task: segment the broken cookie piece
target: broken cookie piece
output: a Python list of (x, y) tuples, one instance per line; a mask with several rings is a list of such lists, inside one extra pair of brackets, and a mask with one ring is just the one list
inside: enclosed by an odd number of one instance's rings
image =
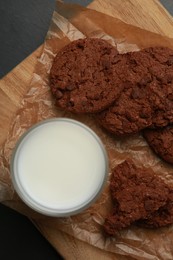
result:
[(114, 207), (112, 214), (106, 218), (104, 225), (104, 229), (108, 235), (114, 235), (120, 230), (131, 225), (133, 223), (140, 219), (144, 219), (148, 216), (154, 212), (156, 212), (159, 208), (164, 207), (167, 202), (169, 195), (169, 188), (162, 179), (155, 174), (152, 170), (136, 166), (130, 159), (128, 159), (114, 168), (112, 173), (110, 186), (111, 196), (113, 201)]

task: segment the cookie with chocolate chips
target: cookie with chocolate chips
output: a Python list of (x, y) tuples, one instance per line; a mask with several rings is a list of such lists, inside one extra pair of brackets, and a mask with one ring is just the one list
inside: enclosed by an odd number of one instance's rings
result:
[(93, 38), (86, 38), (77, 40), (69, 44), (60, 51), (55, 58), (50, 73), (50, 84), (51, 90), (56, 99), (57, 106), (76, 113), (92, 113), (101, 111), (111, 105), (119, 96), (123, 88), (117, 83), (116, 75), (115, 77), (112, 68), (112, 61), (115, 61), (118, 54), (117, 50), (105, 40)]
[(166, 205), (168, 201), (170, 189), (161, 178), (156, 175), (151, 169), (141, 167), (137, 167), (134, 162), (128, 159), (116, 167), (115, 167), (112, 172), (110, 183), (110, 190), (113, 203), (113, 211), (106, 219), (104, 225), (104, 229), (106, 233), (110, 235), (114, 235), (120, 230), (131, 225), (131, 224), (140, 219), (146, 219), (146, 218)]
[(151, 47), (138, 52), (135, 52), (124, 54), (126, 63), (124, 65), (121, 69), (121, 73), (118, 75), (121, 83), (124, 89), (119, 98), (115, 101), (113, 105), (108, 108), (97, 115), (98, 122), (106, 129), (110, 132), (119, 136), (122, 135), (134, 134), (147, 127), (152, 127), (152, 128), (165, 126), (173, 122), (173, 50), (162, 47)]

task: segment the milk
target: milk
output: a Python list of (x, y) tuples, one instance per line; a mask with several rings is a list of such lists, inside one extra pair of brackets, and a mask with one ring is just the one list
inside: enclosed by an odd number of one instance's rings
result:
[(14, 181), (20, 196), (24, 193), (24, 198), (25, 202), (31, 204), (30, 206), (37, 205), (52, 211), (65, 212), (75, 211), (93, 200), (100, 190), (104, 182), (107, 164), (106, 163), (105, 151), (97, 136), (92, 131), (76, 121), (65, 119), (61, 119), (59, 120), (51, 120), (41, 124), (31, 130), (22, 140), (19, 144), (13, 157), (13, 169)]

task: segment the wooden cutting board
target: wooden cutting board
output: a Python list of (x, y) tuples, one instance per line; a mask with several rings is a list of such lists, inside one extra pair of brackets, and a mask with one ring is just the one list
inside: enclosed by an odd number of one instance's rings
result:
[[(98, 0), (94, 0), (88, 7), (120, 19), (125, 22), (148, 30), (154, 32), (173, 38), (173, 19), (169, 13), (165, 10), (158, 0), (104, 0), (106, 1)], [(28, 89), (30, 80), (37, 60), (43, 47), (41, 46), (0, 81), (0, 146), (5, 141), (12, 118), (13, 119), (21, 101)], [(102, 260), (113, 259), (131, 259), (131, 258), (116, 256), (112, 254), (104, 252), (100, 250), (61, 232), (59, 232), (44, 227), (37, 224), (36, 226), (55, 248), (67, 259), (73, 260), (74, 259), (81, 260), (85, 259), (89, 260), (98, 259)]]

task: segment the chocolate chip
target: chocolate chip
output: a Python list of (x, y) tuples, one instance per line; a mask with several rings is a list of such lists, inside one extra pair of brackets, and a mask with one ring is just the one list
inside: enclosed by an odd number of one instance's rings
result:
[(58, 84), (57, 83), (54, 87), (57, 89), (62, 90), (64, 90), (64, 85)]
[(110, 69), (110, 61), (108, 60), (103, 60), (102, 62), (103, 68), (107, 70)]
[(115, 64), (121, 61), (121, 60), (120, 56), (116, 56), (115, 58), (114, 56), (113, 63), (114, 64)]
[(73, 107), (74, 105), (74, 100), (71, 98), (67, 105), (69, 107)]
[(173, 93), (170, 93), (168, 96), (168, 98), (169, 100), (173, 101)]
[(84, 98), (81, 99), (81, 103), (83, 107), (86, 107), (88, 103), (88, 102), (87, 98), (82, 97)]
[(165, 77), (166, 81), (166, 83), (172, 83), (173, 81), (173, 75), (169, 74), (168, 73)]
[(111, 52), (110, 48), (105, 47), (104, 50), (104, 54), (108, 54), (108, 56)]
[(56, 95), (57, 100), (58, 99), (62, 98), (63, 95), (61, 91), (59, 90), (57, 90), (55, 95)]
[(136, 121), (136, 117), (135, 113), (133, 113), (130, 111), (126, 111), (126, 115), (127, 119), (131, 122), (135, 122)]
[(53, 95), (57, 95), (56, 94), (57, 89), (54, 87), (53, 86), (51, 90)]
[(70, 91), (75, 89), (77, 87), (73, 84), (69, 84), (71, 85), (68, 85), (67, 84), (66, 89)]
[(149, 118), (150, 116), (150, 110), (144, 107), (144, 109), (143, 107), (139, 114), (141, 118)]
[[(168, 99), (166, 102), (166, 106), (168, 110), (171, 110), (173, 105), (173, 102)], [(168, 97), (169, 99), (169, 96)]]
[(139, 85), (141, 86), (145, 86), (149, 83), (151, 82), (151, 77), (147, 76), (145, 77), (144, 77), (140, 80)]
[(153, 202), (154, 204), (153, 199), (148, 198), (148, 200), (147, 198), (144, 202), (144, 206), (147, 211), (151, 211), (153, 208)]
[(132, 65), (137, 65), (137, 63), (135, 59), (131, 59), (130, 62)]
[(83, 42), (79, 42), (77, 45), (77, 47), (83, 50), (84, 50), (84, 46)]
[(94, 100), (99, 100), (100, 98), (100, 94), (95, 94), (94, 96)]
[(140, 99), (143, 98), (145, 94), (143, 90), (140, 90), (140, 89), (136, 87), (137, 88), (133, 88), (131, 93), (131, 97), (134, 99), (138, 99), (136, 98)]

